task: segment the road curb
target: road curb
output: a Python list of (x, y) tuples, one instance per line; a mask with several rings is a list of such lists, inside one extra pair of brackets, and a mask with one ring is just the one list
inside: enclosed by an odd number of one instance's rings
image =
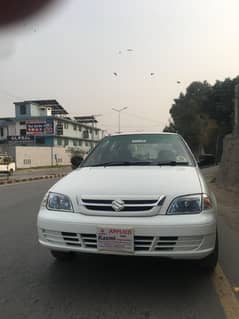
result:
[(14, 184), (22, 182), (34, 181), (38, 180), (49, 179), (59, 178), (63, 177), (67, 175), (67, 173), (59, 173), (57, 174), (52, 174), (40, 176), (36, 176), (27, 178), (9, 179), (4, 180), (0, 180), (0, 185), (10, 184)]

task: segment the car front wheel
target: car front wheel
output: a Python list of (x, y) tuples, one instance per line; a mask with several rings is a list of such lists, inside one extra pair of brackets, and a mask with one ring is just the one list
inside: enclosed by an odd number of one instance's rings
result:
[(213, 272), (217, 264), (218, 260), (218, 252), (219, 248), (218, 241), (218, 236), (216, 236), (215, 248), (214, 249), (211, 254), (201, 260), (200, 261), (200, 265), (202, 269), (204, 269), (209, 272)]
[(9, 176), (13, 176), (13, 172), (14, 174), (13, 169), (10, 169), (10, 171), (8, 173)]

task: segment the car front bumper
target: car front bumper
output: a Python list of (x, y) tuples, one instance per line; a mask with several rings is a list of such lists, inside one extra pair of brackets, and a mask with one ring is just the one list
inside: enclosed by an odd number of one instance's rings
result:
[(211, 210), (194, 215), (160, 215), (148, 217), (117, 217), (87, 216), (82, 214), (50, 211), (46, 209), (41, 209), (38, 216), (38, 231), (40, 244), (47, 247), (52, 250), (71, 251), (86, 253), (125, 254), (120, 252), (102, 252), (97, 249), (97, 236), (96, 238), (97, 227), (110, 226), (115, 228), (128, 227), (134, 229), (134, 252), (129, 255), (142, 256), (158, 256), (179, 259), (200, 259), (205, 257), (211, 253), (215, 247), (216, 231), (216, 216), (215, 211)]

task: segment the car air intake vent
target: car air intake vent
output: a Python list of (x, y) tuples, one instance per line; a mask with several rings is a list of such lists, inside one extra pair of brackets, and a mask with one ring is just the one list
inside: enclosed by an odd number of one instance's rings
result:
[[(169, 251), (190, 251), (198, 249), (201, 244), (203, 240), (203, 236), (161, 236), (162, 237), (154, 236), (134, 236), (134, 251), (138, 253), (141, 252), (151, 252), (160, 251), (164, 252)], [(57, 231), (42, 229), (42, 233), (44, 237), (48, 242), (62, 247), (67, 246), (78, 247), (82, 249), (88, 249), (93, 250), (97, 249), (97, 238), (96, 234), (82, 233), (59, 232)]]
[(81, 244), (79, 240), (78, 235), (75, 233), (63, 232), (61, 233), (65, 242), (68, 246), (81, 246)]

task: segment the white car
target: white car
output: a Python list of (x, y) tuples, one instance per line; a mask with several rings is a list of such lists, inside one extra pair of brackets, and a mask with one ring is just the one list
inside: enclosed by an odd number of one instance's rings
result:
[(217, 207), (216, 200), (204, 180), (199, 167), (187, 144), (180, 135), (171, 133), (123, 133), (105, 137), (79, 166), (78, 168), (55, 184), (47, 193), (42, 202), (38, 217), (38, 224), (39, 242), (51, 250), (53, 256), (59, 259), (68, 259), (75, 253), (115, 254), (143, 256), (167, 257), (177, 259), (198, 260), (199, 264), (212, 271), (215, 267), (218, 257), (217, 224)]
[(0, 152), (0, 174), (9, 174), (7, 175), (12, 176), (16, 170), (16, 165), (12, 157), (5, 153), (1, 154)]

